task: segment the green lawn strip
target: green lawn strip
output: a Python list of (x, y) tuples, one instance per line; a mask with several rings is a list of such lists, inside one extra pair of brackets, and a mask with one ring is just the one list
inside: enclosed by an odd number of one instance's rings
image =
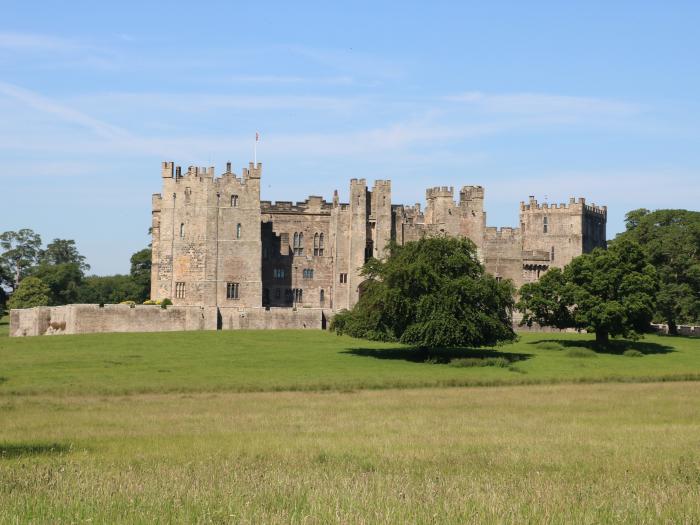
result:
[[(451, 386), (476, 386), (570, 382), (610, 382), (692, 380), (700, 379), (700, 340), (651, 335), (638, 342), (619, 341), (612, 354), (592, 351), (592, 336), (585, 334), (524, 333), (518, 342), (493, 349), (468, 349), (433, 354), (428, 361), (416, 351), (401, 345), (363, 341), (319, 331), (270, 331), (179, 332), (12, 338), (0, 339), (0, 394), (120, 394), (159, 392), (342, 390)], [(469, 365), (480, 359), (496, 366), (454, 366), (457, 362)], [(641, 351), (643, 357), (628, 357), (622, 353), (629, 348)]]

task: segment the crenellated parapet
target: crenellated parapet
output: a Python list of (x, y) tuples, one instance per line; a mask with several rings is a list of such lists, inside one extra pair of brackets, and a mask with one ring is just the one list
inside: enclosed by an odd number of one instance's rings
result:
[(539, 212), (543, 211), (554, 212), (580, 212), (585, 211), (593, 214), (597, 214), (603, 217), (607, 217), (607, 206), (598, 206), (594, 203), (586, 204), (586, 199), (582, 197), (578, 198), (571, 197), (568, 203), (553, 204), (545, 203), (538, 203), (534, 196), (530, 196), (528, 202), (520, 201), (520, 208), (521, 212)]
[(426, 200), (431, 200), (441, 198), (445, 198), (454, 199), (454, 187), (441, 186), (443, 187), (434, 187), (426, 189)]

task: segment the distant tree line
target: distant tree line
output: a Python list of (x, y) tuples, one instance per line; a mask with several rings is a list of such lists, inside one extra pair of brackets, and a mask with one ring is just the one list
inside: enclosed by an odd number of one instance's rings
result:
[(84, 256), (80, 254), (74, 240), (55, 239), (43, 248), (40, 235), (28, 228), (17, 231), (6, 231), (0, 237), (0, 312), (6, 308), (24, 308), (36, 306), (52, 306), (76, 303), (117, 303), (129, 300), (141, 303), (150, 297), (151, 248), (146, 248), (133, 254), (131, 260), (130, 274), (105, 276), (88, 275), (90, 268)]

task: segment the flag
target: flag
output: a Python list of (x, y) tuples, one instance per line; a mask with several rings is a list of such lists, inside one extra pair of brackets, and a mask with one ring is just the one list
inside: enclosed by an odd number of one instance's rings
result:
[(256, 131), (255, 140), (257, 142), (261, 141), (260, 140), (260, 136), (259, 132)]

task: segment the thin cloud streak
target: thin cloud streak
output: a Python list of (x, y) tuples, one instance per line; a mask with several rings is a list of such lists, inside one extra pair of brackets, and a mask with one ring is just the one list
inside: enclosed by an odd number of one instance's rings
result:
[(20, 102), (40, 112), (52, 115), (67, 123), (79, 125), (90, 130), (100, 137), (107, 138), (116, 138), (128, 136), (128, 134), (125, 130), (102, 121), (76, 110), (56, 102), (37, 93), (12, 84), (0, 81), (0, 94)]

